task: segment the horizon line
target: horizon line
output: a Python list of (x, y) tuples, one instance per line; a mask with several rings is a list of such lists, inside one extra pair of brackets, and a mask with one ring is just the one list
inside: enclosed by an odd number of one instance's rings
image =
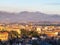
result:
[(35, 12), (39, 13), (48, 14), (59, 15), (60, 15), (60, 14), (50, 13), (45, 13), (41, 11), (26, 11), (28, 10), (20, 11), (15, 11), (17, 12), (11, 11), (6, 11), (0, 10), (0, 12), (12, 13), (16, 13), (14, 14), (18, 13), (25, 12), (31, 12), (35, 13)]

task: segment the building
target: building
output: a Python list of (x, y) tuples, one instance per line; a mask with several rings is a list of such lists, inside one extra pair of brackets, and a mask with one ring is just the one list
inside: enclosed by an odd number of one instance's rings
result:
[(50, 37), (53, 37), (58, 36), (58, 32), (54, 32), (50, 31), (52, 32), (48, 31), (44, 33), (46, 34), (46, 35)]
[(0, 39), (1, 41), (5, 41), (8, 40), (8, 32), (0, 32)]
[(38, 26), (37, 28), (36, 26), (36, 31), (39, 33), (41, 33), (42, 29), (41, 31), (42, 27)]

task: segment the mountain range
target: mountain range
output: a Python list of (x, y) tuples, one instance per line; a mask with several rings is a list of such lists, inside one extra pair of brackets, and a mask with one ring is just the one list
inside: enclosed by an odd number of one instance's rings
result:
[(47, 14), (40, 12), (32, 12), (24, 11), (17, 13), (12, 13), (1, 11), (0, 12), (0, 22), (22, 22), (26, 21), (24, 22), (34, 21), (32, 22), (42, 21), (55, 22), (60, 22), (60, 15), (56, 14)]

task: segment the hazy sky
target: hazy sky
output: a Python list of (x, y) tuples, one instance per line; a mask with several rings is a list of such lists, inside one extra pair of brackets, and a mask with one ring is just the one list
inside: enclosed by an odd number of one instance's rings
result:
[(0, 0), (0, 10), (5, 11), (15, 12), (24, 11), (40, 11), (46, 13), (53, 13), (60, 14), (60, 0)]

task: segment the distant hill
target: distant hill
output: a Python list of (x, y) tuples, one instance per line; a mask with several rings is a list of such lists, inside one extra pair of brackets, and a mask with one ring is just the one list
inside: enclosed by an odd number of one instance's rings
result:
[(26, 21), (27, 22), (31, 21), (35, 22), (39, 21), (37, 22), (41, 21), (54, 22), (60, 22), (60, 15), (54, 14), (46, 14), (39, 12), (31, 12), (25, 11), (18, 13), (12, 13), (0, 11), (0, 22), (22, 22)]

